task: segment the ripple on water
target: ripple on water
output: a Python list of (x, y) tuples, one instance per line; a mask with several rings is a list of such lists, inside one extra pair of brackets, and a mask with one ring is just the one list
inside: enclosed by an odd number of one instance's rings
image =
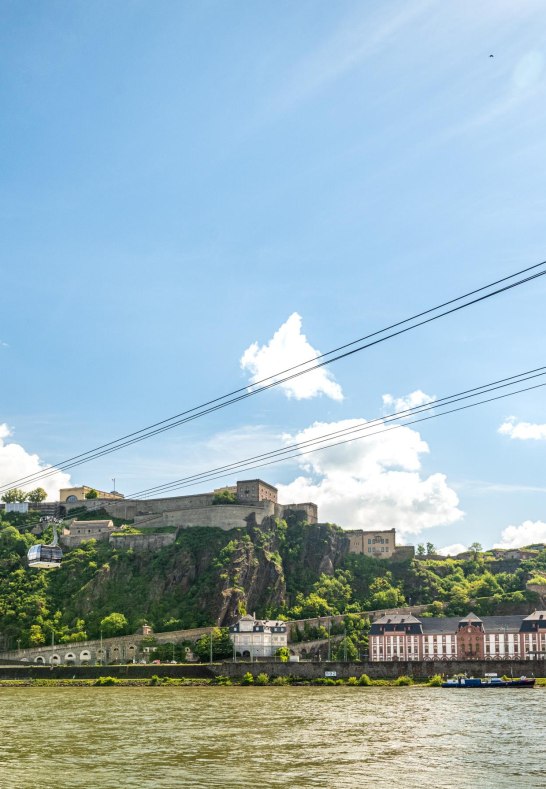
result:
[(545, 789), (546, 774), (540, 762), (544, 743), (543, 709), (546, 693), (540, 689), (517, 691), (444, 691), (434, 688), (114, 688), (25, 688), (1, 689), (3, 736), (0, 740), (0, 789), (75, 789), (84, 788), (171, 789), (177, 787), (237, 789), (244, 787), (263, 789), (321, 787), (340, 789), (373, 786), (414, 789)]

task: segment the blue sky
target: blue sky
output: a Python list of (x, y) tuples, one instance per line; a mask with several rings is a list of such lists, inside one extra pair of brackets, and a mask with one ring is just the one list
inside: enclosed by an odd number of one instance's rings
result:
[[(305, 335), (312, 348), (323, 351), (545, 258), (546, 12), (543, 2), (281, 2), (275, 3), (5, 2), (0, 3), (0, 87), (2, 98), (0, 202), (1, 293), (0, 362), (2, 368), (0, 481), (7, 482), (41, 462), (55, 462), (249, 382), (251, 371), (239, 362), (253, 342), (264, 348), (288, 319), (288, 347)], [(203, 420), (72, 471), (71, 482), (134, 491), (281, 445), (285, 435), (301, 436), (314, 425), (381, 416), (383, 394), (400, 398), (418, 390), (437, 397), (543, 364), (546, 283), (541, 280), (334, 365), (330, 371), (344, 398), (317, 393), (299, 399), (275, 389)], [(426, 452), (408, 430), (395, 447), (383, 443), (308, 465), (286, 464), (263, 473), (286, 495), (317, 494), (324, 517), (344, 525), (397, 525), (410, 541), (429, 539), (438, 545), (500, 542), (503, 529), (526, 526), (505, 540), (546, 537), (544, 465), (546, 409), (542, 389), (418, 427)], [(511, 416), (534, 427), (523, 437), (500, 427)], [(268, 363), (284, 360), (273, 348)]]

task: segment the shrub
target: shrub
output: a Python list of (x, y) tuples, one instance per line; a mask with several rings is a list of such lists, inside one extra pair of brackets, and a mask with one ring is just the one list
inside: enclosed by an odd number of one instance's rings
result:
[(93, 685), (98, 686), (111, 686), (120, 684), (120, 680), (114, 677), (108, 676), (100, 676)]
[(290, 682), (290, 678), (286, 676), (277, 676), (272, 680), (272, 684), (274, 685), (281, 686), (288, 685)]
[(215, 684), (219, 685), (228, 686), (232, 685), (232, 681), (231, 680), (228, 676), (222, 675), (218, 675), (215, 679)]
[(354, 676), (352, 676), (348, 678), (347, 683), (348, 685), (355, 686), (359, 684), (358, 681), (358, 679)]
[(429, 680), (428, 685), (430, 686), (437, 687), (442, 685), (443, 680), (441, 675), (437, 674), (436, 674)]
[(246, 672), (243, 676), (241, 680), (241, 685), (250, 685), (254, 684), (254, 678), (251, 672)]
[(413, 684), (413, 680), (412, 677), (405, 675), (401, 675), (395, 680), (394, 684), (397, 686), (408, 686)]
[(267, 673), (261, 672), (256, 676), (255, 680), (255, 684), (260, 685), (267, 685), (269, 682), (269, 676)]
[(286, 647), (279, 647), (276, 651), (274, 656), (279, 657), (281, 662), (288, 662), (289, 660), (290, 654), (290, 650)]
[(361, 686), (371, 686), (372, 682), (370, 678), (366, 673), (362, 674), (358, 680), (358, 684)]

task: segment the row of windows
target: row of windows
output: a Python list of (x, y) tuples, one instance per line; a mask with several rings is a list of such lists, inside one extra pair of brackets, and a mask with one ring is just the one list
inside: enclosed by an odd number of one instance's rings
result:
[(368, 538), (368, 544), (376, 543), (387, 544), (389, 543), (389, 538)]

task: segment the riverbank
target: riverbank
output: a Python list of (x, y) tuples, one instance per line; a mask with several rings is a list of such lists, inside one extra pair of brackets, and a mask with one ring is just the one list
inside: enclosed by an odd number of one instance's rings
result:
[[(38, 688), (123, 687), (136, 687), (140, 688), (161, 687), (272, 687), (278, 686), (307, 687), (331, 686), (350, 687), (418, 687), (422, 688), (439, 687), (443, 679), (438, 675), (430, 679), (413, 680), (409, 677), (401, 676), (394, 680), (371, 679), (365, 674), (358, 677), (350, 677), (346, 679), (318, 678), (311, 680), (304, 680), (294, 677), (270, 677), (264, 673), (250, 680), (250, 675), (235, 680), (221, 675), (212, 679), (197, 678), (173, 678), (154, 675), (148, 679), (141, 678), (125, 679), (106, 675), (91, 679), (74, 678), (70, 679), (0, 679), (0, 688)], [(536, 687), (546, 688), (546, 678), (536, 678)]]

